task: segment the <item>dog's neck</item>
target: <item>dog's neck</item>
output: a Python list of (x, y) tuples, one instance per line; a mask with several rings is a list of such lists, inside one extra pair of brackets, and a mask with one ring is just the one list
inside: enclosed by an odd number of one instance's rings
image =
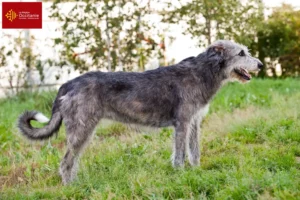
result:
[(199, 55), (193, 60), (194, 64), (193, 70), (197, 77), (200, 85), (199, 88), (206, 88), (203, 90), (199, 89), (201, 90), (198, 91), (201, 96), (204, 101), (203, 104), (209, 103), (209, 102), (214, 96), (222, 86), (227, 79), (226, 75), (222, 69), (224, 67), (224, 63), (221, 61), (215, 60), (211, 60), (207, 59), (205, 52)]

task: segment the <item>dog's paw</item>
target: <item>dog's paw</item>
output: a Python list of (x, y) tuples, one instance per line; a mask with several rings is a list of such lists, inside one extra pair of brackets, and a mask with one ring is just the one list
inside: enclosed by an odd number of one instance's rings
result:
[(192, 160), (194, 159), (189, 159), (189, 161), (190, 165), (195, 167), (200, 166), (200, 160), (198, 159)]
[(184, 160), (173, 160), (172, 164), (174, 168), (184, 168)]

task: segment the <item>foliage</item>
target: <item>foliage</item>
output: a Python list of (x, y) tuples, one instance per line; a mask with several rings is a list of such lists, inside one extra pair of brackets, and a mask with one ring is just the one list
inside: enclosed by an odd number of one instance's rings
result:
[[(216, 0), (212, 1), (194, 0), (184, 5), (182, 0), (177, 2), (182, 6), (176, 7), (174, 1), (159, 2), (153, 1), (142, 1), (142, 3), (135, 0), (126, 1), (120, 0), (115, 0), (97, 1), (91, 0), (73, 3), (74, 6), (69, 13), (63, 13), (60, 8), (62, 0), (56, 0), (52, 7), (52, 17), (59, 20), (63, 23), (61, 31), (64, 37), (56, 38), (54, 44), (62, 47), (60, 65), (70, 64), (81, 71), (85, 71), (91, 68), (105, 68), (109, 70), (132, 70), (134, 65), (138, 64), (139, 68), (143, 70), (145, 64), (150, 56), (154, 48), (162, 58), (164, 47), (165, 34), (156, 30), (161, 28), (164, 21), (165, 24), (177, 24), (181, 21), (187, 23), (187, 28), (185, 33), (189, 33), (198, 40), (200, 45), (206, 45), (214, 39), (233, 39), (247, 45), (252, 41), (256, 33), (256, 29), (259, 23), (262, 19), (262, 13), (263, 7), (260, 0), (249, 0), (243, 3), (239, 0)], [(163, 17), (164, 19), (159, 26), (148, 21), (152, 17)], [(162, 5), (161, 8), (157, 8), (150, 5)], [(204, 35), (207, 41), (202, 43)], [(161, 41), (155, 41), (154, 38), (160, 38)]]
[(92, 68), (105, 68), (109, 71), (116, 70), (133, 70), (135, 65), (143, 69), (153, 49), (159, 52), (161, 50), (156, 44), (161, 41), (154, 41), (153, 38), (147, 37), (150, 33), (151, 25), (145, 21), (144, 17), (150, 15), (150, 8), (149, 3), (141, 4), (134, 0), (107, 0), (103, 1), (87, 0), (83, 2), (76, 1), (72, 9), (67, 13), (63, 13), (60, 7), (61, 0), (56, 0), (51, 8), (52, 12), (52, 18), (56, 19), (62, 22), (62, 27), (61, 29), (63, 37), (55, 38), (55, 45), (62, 45), (61, 58), (62, 61), (60, 65), (70, 64), (82, 72)]
[[(282, 72), (282, 77), (293, 76), (299, 76), (300, 70), (300, 61), (299, 57), (300, 53), (300, 10), (296, 11), (292, 6), (285, 4), (281, 5), (283, 6), (275, 9), (272, 14), (264, 24), (263, 28), (258, 34), (258, 49), (260, 56), (261, 60), (265, 60), (266, 57), (270, 58), (270, 60), (267, 64), (268, 68), (264, 70), (271, 70), (273, 77), (277, 75), (275, 71), (275, 65), (274, 61), (278, 61), (281, 66)], [(263, 77), (264, 73), (261, 74)]]
[(165, 13), (165, 22), (177, 23), (180, 21), (186, 22), (187, 26), (184, 34), (190, 34), (195, 38), (196, 38), (200, 46), (206, 46), (217, 39), (233, 39), (246, 45), (250, 45), (256, 34), (256, 32), (263, 18), (263, 5), (261, 0), (249, 0), (245, 1), (235, 0), (193, 0), (188, 3)]
[(28, 36), (28, 38), (24, 37), (24, 32), (20, 31), (17, 37), (11, 36), (13, 35), (4, 34), (3, 39), (8, 41), (8, 45), (0, 47), (0, 67), (10, 67), (6, 70), (6, 74), (8, 74), (8, 77), (4, 77), (4, 74), (0, 75), (0, 78), (6, 78), (13, 95), (19, 93), (19, 89), (26, 86), (31, 84), (31, 71), (36, 69), (39, 73), (41, 82), (43, 82), (44, 78), (43, 70), (43, 66), (46, 62), (42, 62), (40, 58), (40, 54), (33, 51), (32, 47), (35, 40), (34, 36)]
[(102, 122), (96, 132), (91, 144), (82, 155), (78, 180), (69, 186), (62, 186), (58, 173), (59, 162), (65, 152), (65, 132), (62, 126), (57, 137), (43, 143), (29, 143), (17, 134), (17, 129), (15, 125), (18, 115), (26, 109), (36, 109), (50, 116), (52, 102), (57, 92), (45, 93), (22, 93), (12, 98), (0, 100), (0, 199), (298, 199), (300, 192), (300, 155), (299, 114), (300, 104), (294, 103), (299, 101), (300, 95), (300, 85), (298, 79), (272, 80), (264, 80), (254, 80), (244, 86), (237, 83), (229, 84), (218, 93), (212, 103), (209, 114), (205, 119), (202, 128), (201, 144), (202, 154), (200, 167), (192, 168), (187, 164), (185, 169), (173, 169), (170, 161), (172, 146), (172, 129), (164, 129), (155, 134), (131, 134), (124, 127), (117, 124), (108, 125)]

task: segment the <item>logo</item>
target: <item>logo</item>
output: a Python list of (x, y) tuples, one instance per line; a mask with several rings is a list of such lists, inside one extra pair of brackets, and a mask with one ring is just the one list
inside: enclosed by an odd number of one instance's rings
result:
[(5, 29), (41, 29), (42, 27), (42, 2), (2, 2), (2, 28)]
[(11, 9), (12, 10), (8, 11), (6, 15), (5, 15), (8, 20), (12, 22), (17, 16), (17, 14)]

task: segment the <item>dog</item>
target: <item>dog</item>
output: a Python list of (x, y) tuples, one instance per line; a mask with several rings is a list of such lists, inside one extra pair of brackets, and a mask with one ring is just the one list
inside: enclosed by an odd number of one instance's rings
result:
[[(244, 83), (251, 79), (249, 72), (259, 71), (263, 66), (261, 61), (251, 56), (246, 47), (228, 40), (219, 40), (210, 45), (204, 52), (195, 57), (189, 57), (176, 64), (143, 72), (89, 72), (67, 82), (60, 87), (52, 108), (52, 115), (50, 121), (43, 114), (36, 111), (25, 111), (19, 118), (18, 125), (20, 132), (30, 140), (41, 140), (49, 138), (58, 131), (63, 120), (65, 124), (67, 137), (67, 148), (66, 153), (60, 164), (60, 174), (64, 184), (71, 182), (76, 176), (79, 155), (92, 136), (94, 130), (100, 119), (109, 119), (130, 124), (137, 124), (155, 127), (166, 127), (173, 126), (175, 130), (174, 137), (174, 145), (172, 161), (174, 167), (183, 167), (187, 151), (189, 163), (197, 167), (200, 163), (200, 153), (199, 144), (200, 124), (208, 109), (209, 103), (217, 92), (226, 82), (236, 80)], [(30, 123), (31, 119), (41, 122), (49, 122), (42, 128), (34, 128)]]

